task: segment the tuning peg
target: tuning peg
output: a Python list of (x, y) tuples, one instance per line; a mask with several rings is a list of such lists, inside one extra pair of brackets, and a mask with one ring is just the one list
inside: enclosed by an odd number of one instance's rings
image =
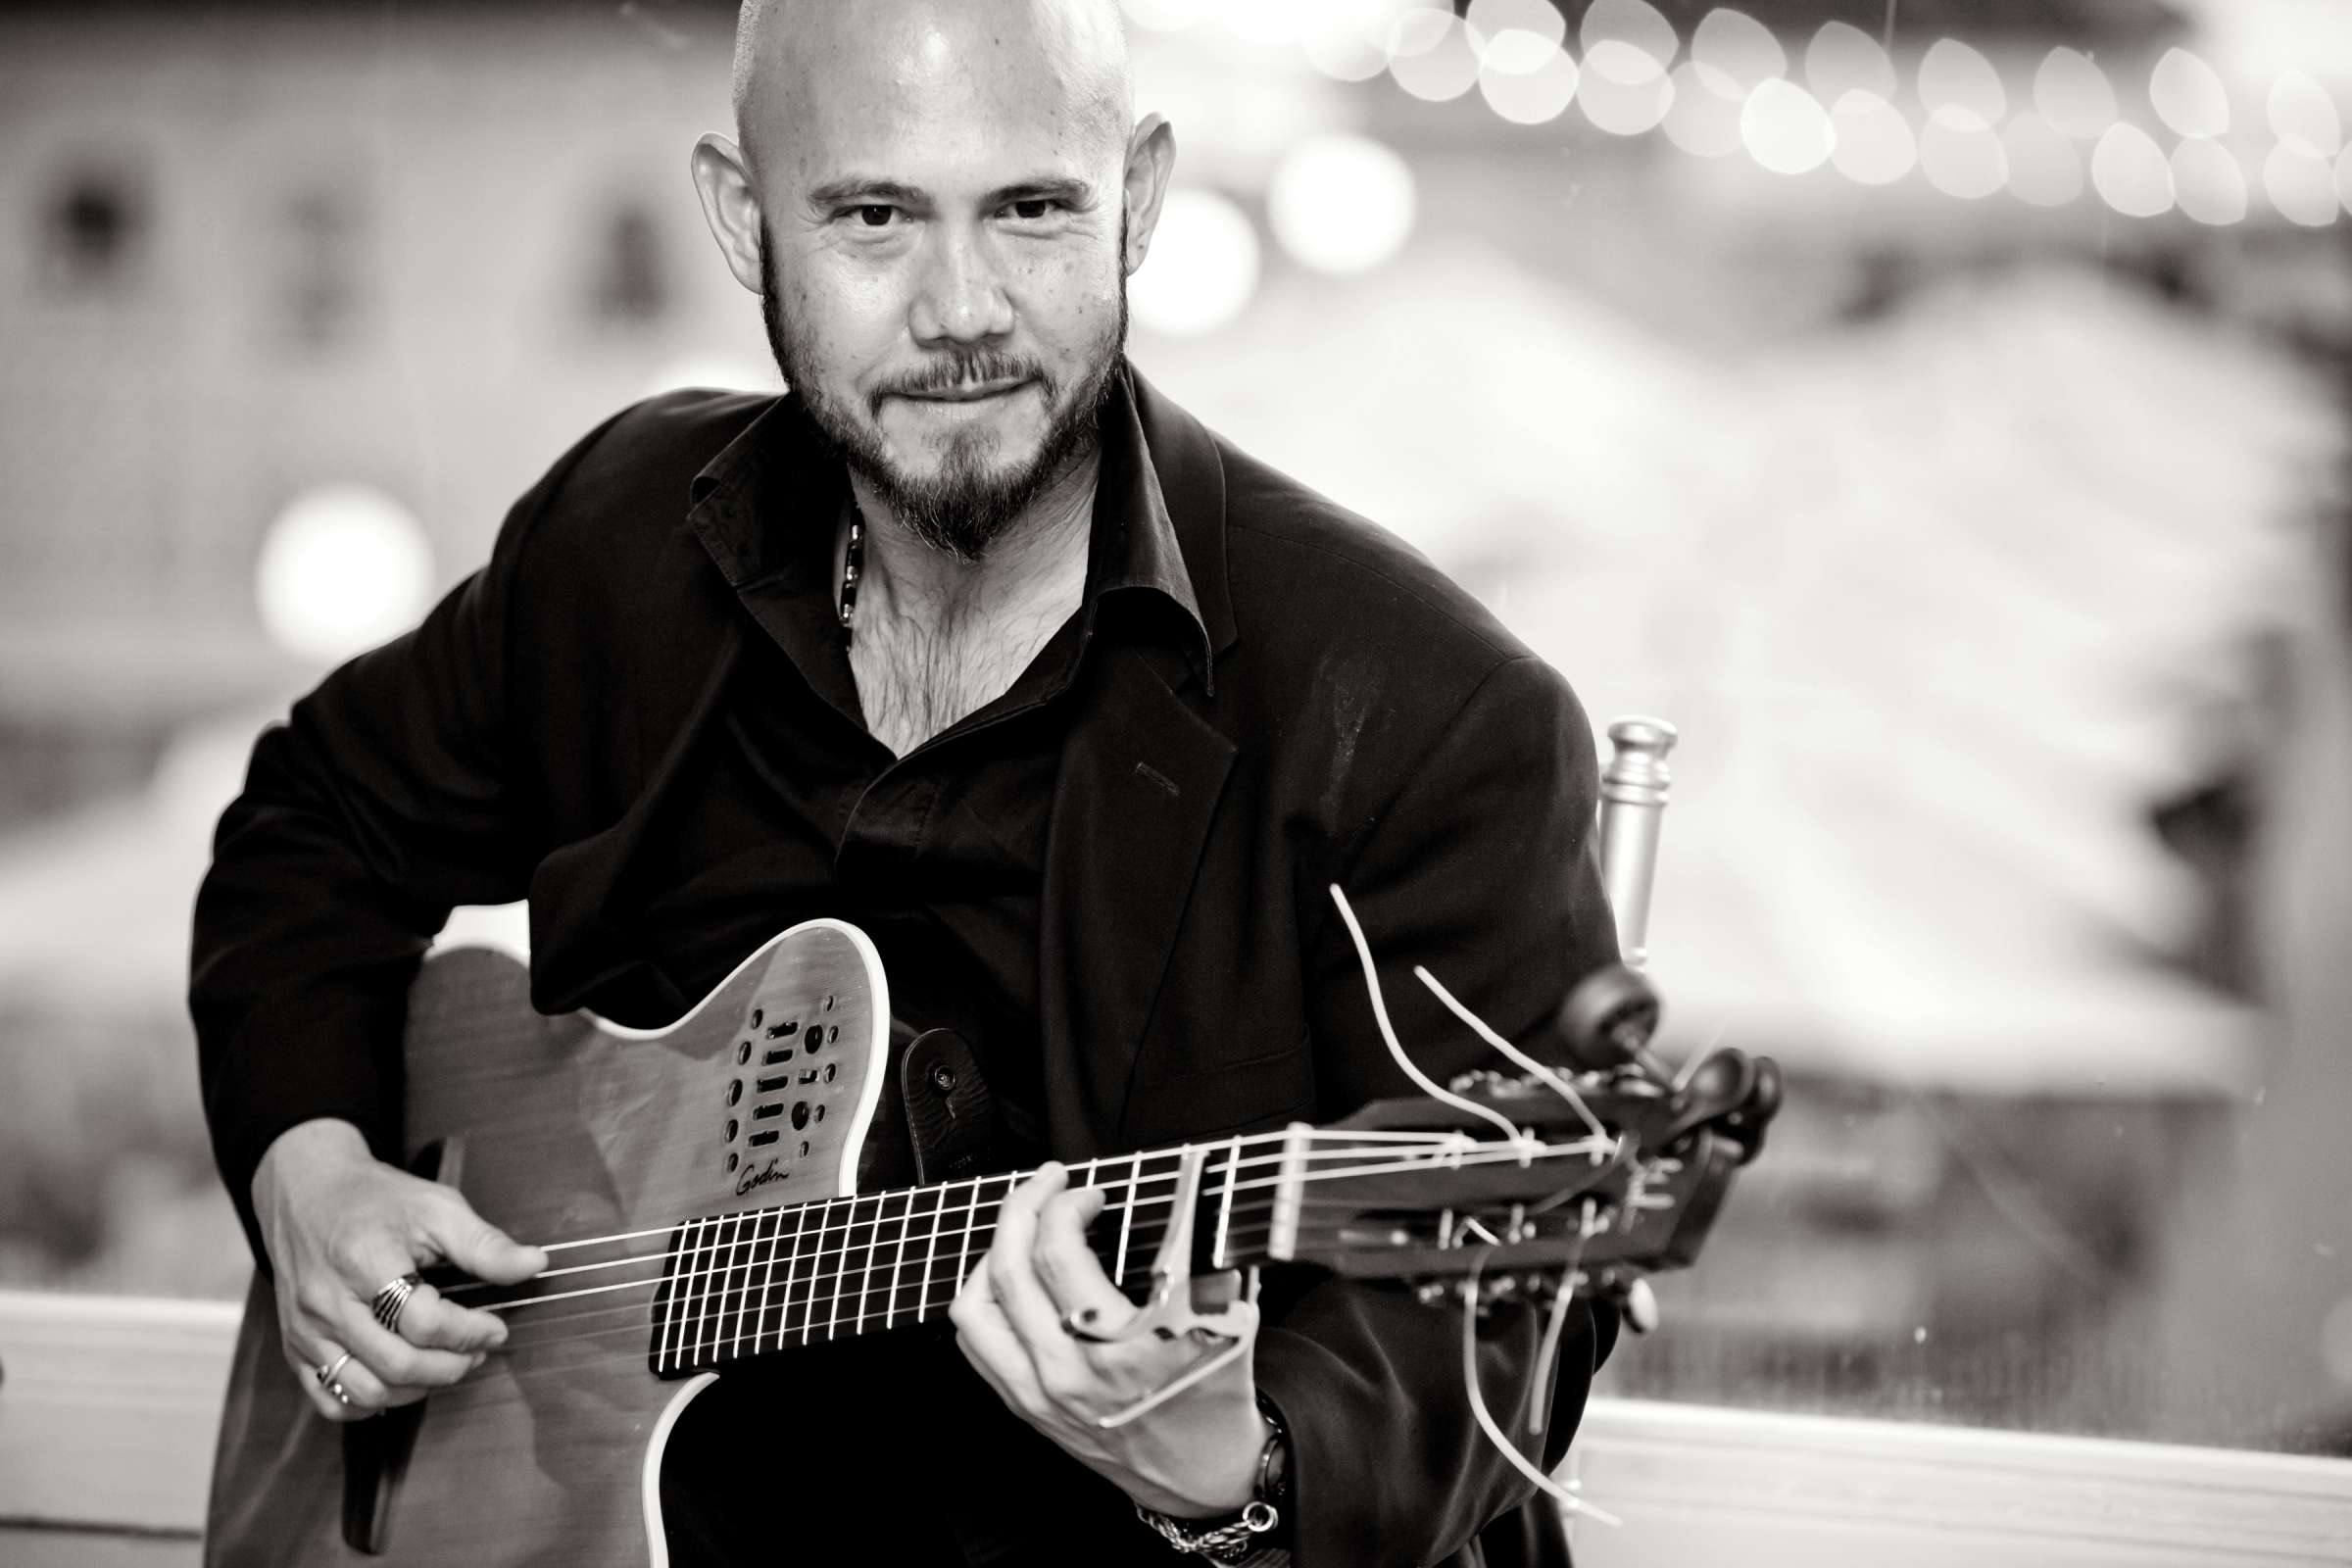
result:
[(1607, 965), (1591, 972), (1573, 989), (1550, 1024), (1569, 1059), (1582, 1069), (1603, 1071), (1630, 1064), (1661, 1085), (1670, 1083), (1673, 1075), (1646, 1047), (1661, 1017), (1662, 1004), (1656, 992), (1640, 974), (1622, 965)]

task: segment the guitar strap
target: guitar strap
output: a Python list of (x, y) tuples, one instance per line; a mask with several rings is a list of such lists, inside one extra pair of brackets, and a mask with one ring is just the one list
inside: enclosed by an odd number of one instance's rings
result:
[(903, 1022), (893, 1021), (892, 1061), (875, 1118), (860, 1152), (858, 1190), (864, 1192), (905, 1185), (928, 1186), (1005, 1168), (1009, 1151), (1001, 1113), (968, 1042), (951, 1029), (934, 1029), (918, 1033)]

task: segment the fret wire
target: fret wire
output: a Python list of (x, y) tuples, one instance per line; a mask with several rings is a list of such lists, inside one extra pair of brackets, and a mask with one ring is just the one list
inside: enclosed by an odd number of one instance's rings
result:
[(694, 1311), (681, 1329), (680, 1367), (693, 1364), (701, 1354), (700, 1335), (704, 1318), (708, 1310), (711, 1271), (709, 1261), (711, 1238), (715, 1236), (721, 1220), (715, 1216), (707, 1220), (697, 1233), (696, 1249), (689, 1261), (696, 1274), (697, 1288), (693, 1297)]
[(791, 1250), (787, 1258), (787, 1280), (784, 1302), (779, 1324), (777, 1348), (783, 1349), (786, 1338), (792, 1331), (792, 1315), (795, 1285), (800, 1282), (801, 1242), (807, 1231), (807, 1219), (813, 1204), (805, 1203), (797, 1207), (798, 1218)]
[(1215, 1245), (1212, 1250), (1211, 1261), (1218, 1270), (1226, 1267), (1227, 1235), (1230, 1222), (1235, 1186), (1240, 1157), (1240, 1142), (1237, 1136), (1228, 1152), (1223, 1197), (1221, 1200)]
[(767, 1236), (762, 1264), (760, 1310), (755, 1323), (752, 1348), (755, 1354), (759, 1352), (761, 1340), (765, 1336), (774, 1281), (773, 1270), (778, 1241), (782, 1231), (783, 1209), (774, 1210), (775, 1218)]
[(1127, 1195), (1122, 1213), (1112, 1277), (1114, 1285), (1123, 1285), (1128, 1246), (1137, 1204), (1143, 1153), (1139, 1151), (1133, 1157), (1127, 1179)]
[[(758, 1210), (751, 1210), (734, 1227), (726, 1290), (734, 1309), (734, 1333), (726, 1339), (726, 1354), (731, 1359), (741, 1339), (743, 1319), (754, 1257), (746, 1231), (755, 1239), (760, 1223)], [(748, 1227), (742, 1220), (749, 1218)], [(740, 1272), (741, 1284), (736, 1282)]]
[(950, 1186), (942, 1185), (938, 1190), (938, 1197), (933, 1215), (933, 1228), (927, 1240), (923, 1264), (917, 1287), (916, 1316), (919, 1320), (928, 1314), (930, 1307), (929, 1296), (931, 1273), (946, 1205)]

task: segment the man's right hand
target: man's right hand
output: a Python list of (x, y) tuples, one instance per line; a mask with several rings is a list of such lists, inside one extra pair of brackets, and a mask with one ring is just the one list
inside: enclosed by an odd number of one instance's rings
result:
[[(492, 1283), (519, 1283), (549, 1266), (543, 1250), (517, 1244), (484, 1221), (452, 1188), (413, 1177), (372, 1157), (359, 1129), (347, 1121), (322, 1118), (299, 1124), (274, 1139), (256, 1170), (252, 1192), (267, 1252), (272, 1264), (284, 1355), (315, 1406), (331, 1420), (352, 1420), (417, 1399), (464, 1377), (507, 1338), (506, 1324), (495, 1314), (450, 1302), (429, 1283), (417, 1286), (398, 1319), (398, 1334), (385, 1331), (372, 1317), (371, 1302), (382, 1286), (422, 1267), (447, 1263)], [(331, 1376), (344, 1395), (339, 1399), (318, 1374), (350, 1352)]]

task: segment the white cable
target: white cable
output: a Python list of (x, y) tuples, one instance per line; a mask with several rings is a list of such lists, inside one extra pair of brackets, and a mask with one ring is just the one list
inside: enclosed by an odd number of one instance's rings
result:
[(1365, 937), (1342, 889), (1335, 883), (1328, 889), (1351, 937), (1364, 973), (1367, 990), (1378, 1029), (1392, 1055), (1405, 1075), (1429, 1097), (1479, 1116), (1500, 1128), (1504, 1135), (1515, 1145), (1525, 1140), (1519, 1128), (1501, 1114), (1444, 1088), (1421, 1071), (1404, 1053), (1390, 1020), (1376, 967)]
[(1463, 1361), (1465, 1386), (1473, 1413), (1484, 1434), (1513, 1466), (1543, 1492), (1571, 1512), (1612, 1526), (1622, 1526), (1623, 1520), (1574, 1495), (1544, 1473), (1507, 1439), (1487, 1408), (1476, 1372), (1477, 1272), (1464, 1281), (1464, 1341)]
[(1567, 1079), (1508, 1042), (1450, 993), (1423, 966), (1415, 965), (1414, 974), (1453, 1014), (1480, 1036), (1485, 1043), (1554, 1090), (1570, 1104), (1595, 1137), (1606, 1140), (1611, 1136)]
[(1576, 1295), (1572, 1286), (1565, 1278), (1555, 1295), (1534, 1370), (1529, 1427), (1532, 1435), (1540, 1437), (1545, 1431), (1550, 1400), (1544, 1396), (1568, 1308)]

